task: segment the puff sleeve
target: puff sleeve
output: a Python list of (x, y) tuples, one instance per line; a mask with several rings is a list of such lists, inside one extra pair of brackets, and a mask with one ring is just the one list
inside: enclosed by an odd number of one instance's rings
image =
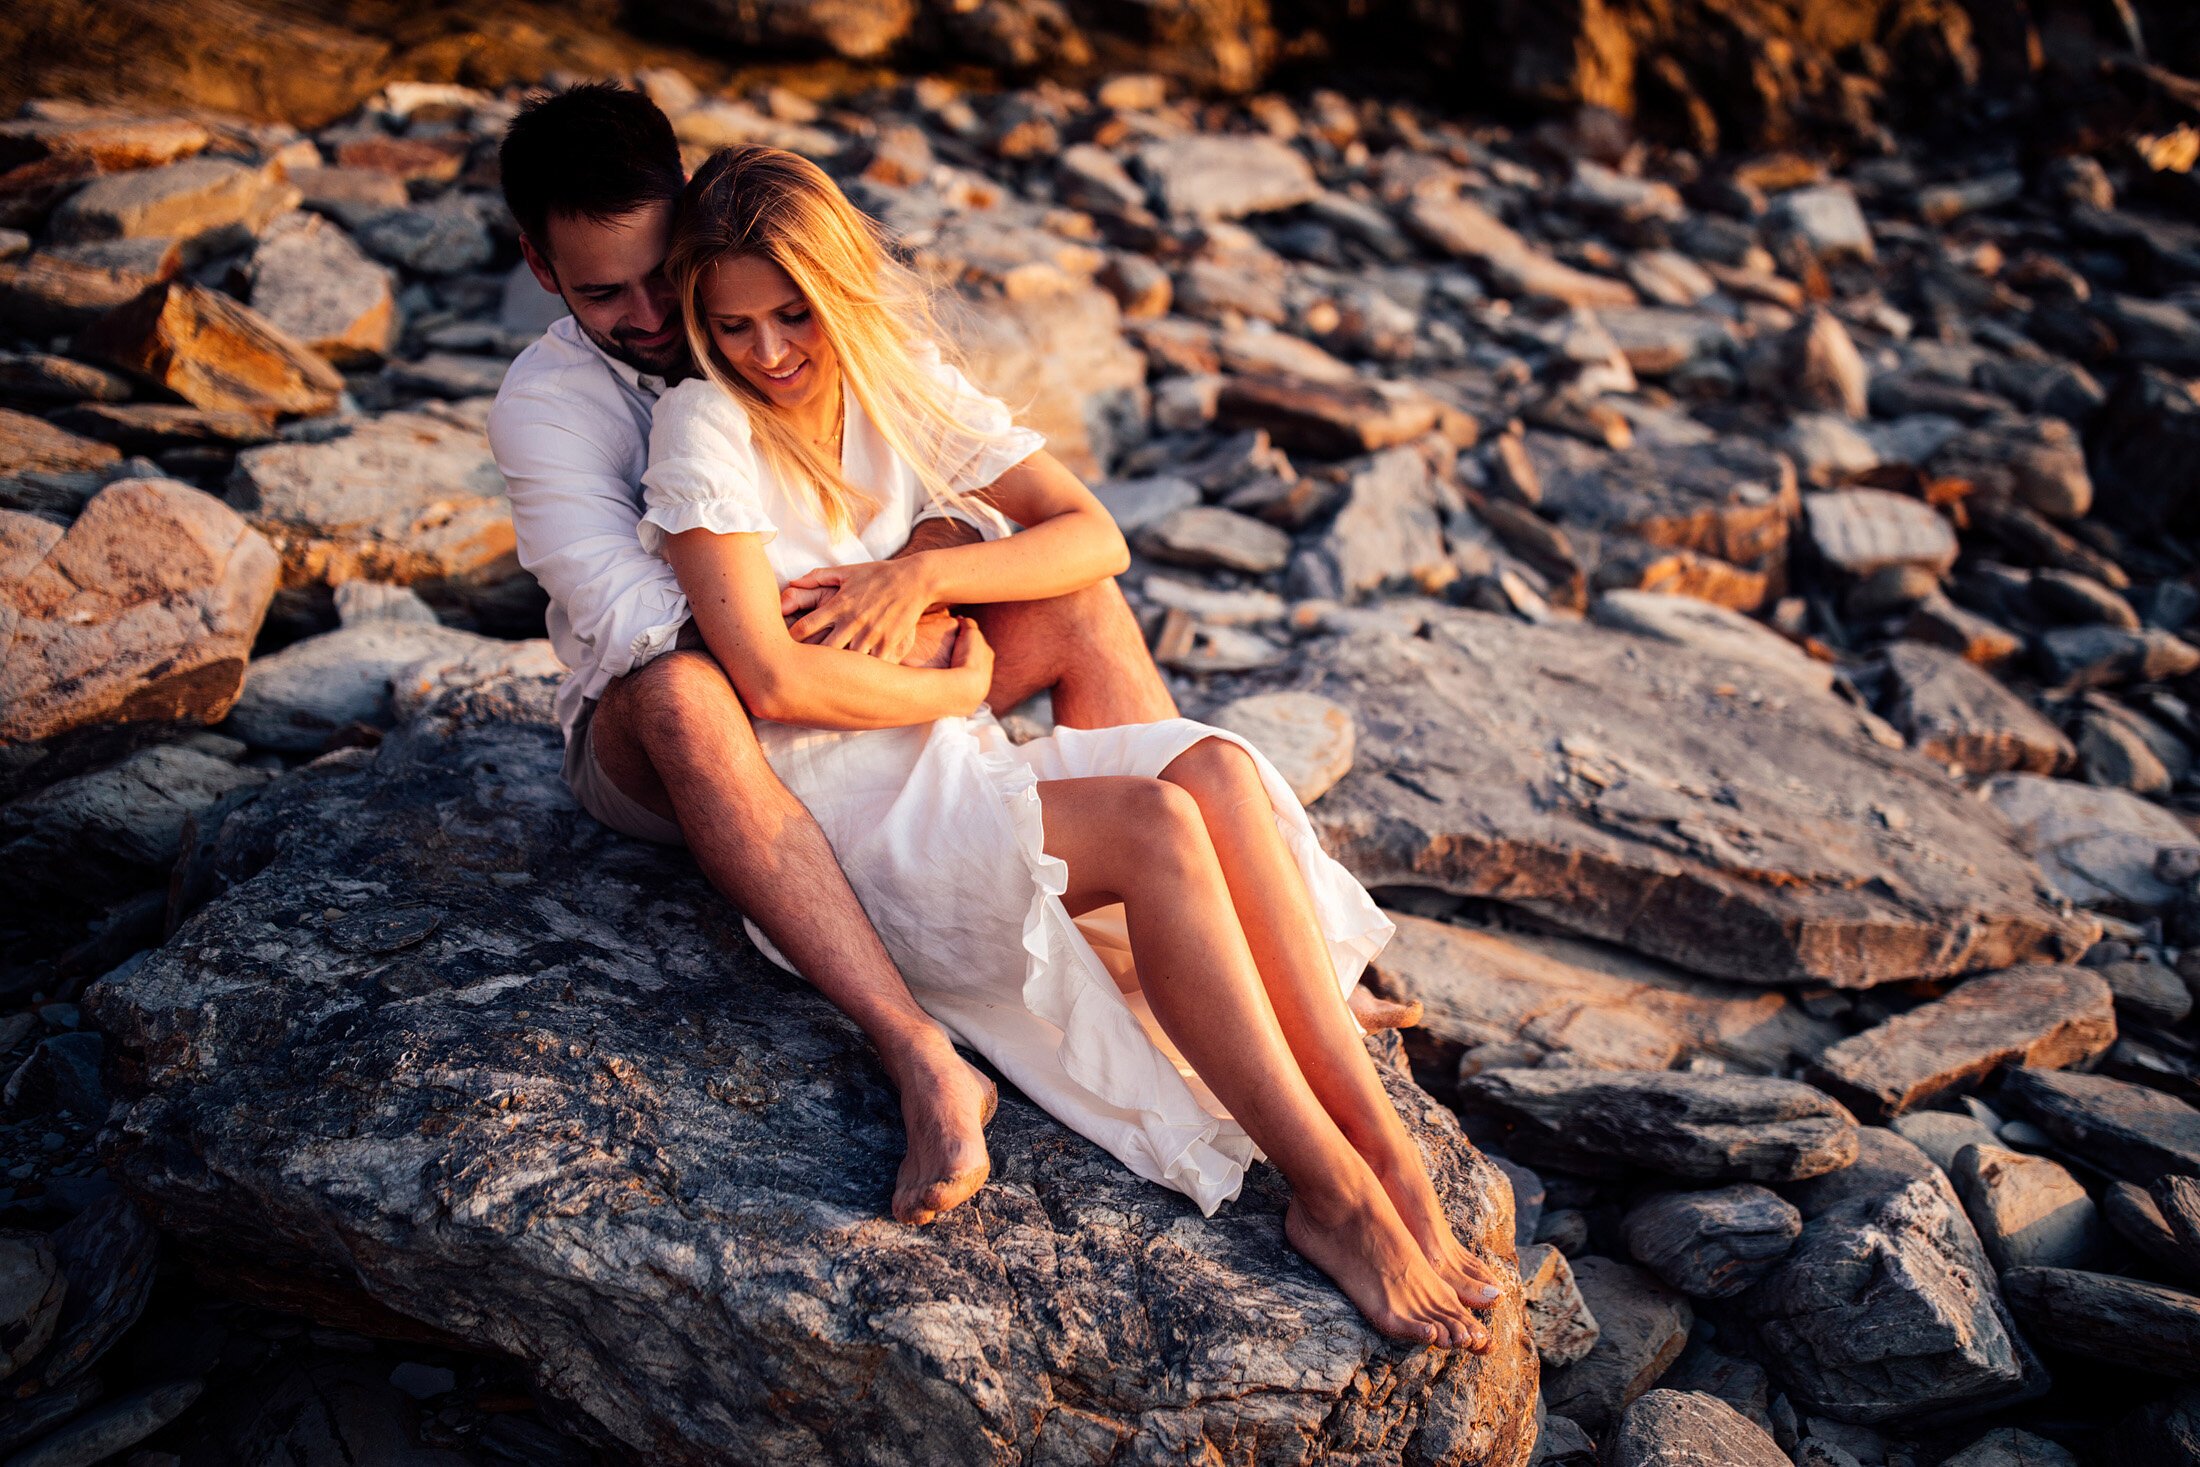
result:
[(767, 505), (759, 457), (751, 439), (745, 408), (715, 384), (699, 377), (680, 384), (660, 398), (653, 415), (647, 468), (641, 478), (644, 510), (637, 530), (643, 549), (661, 557), (666, 537), (699, 527), (718, 533), (758, 533), (768, 542), (778, 531)]
[(987, 487), (1017, 463), (1046, 447), (1046, 438), (1035, 431), (1015, 424), (1006, 403), (976, 387), (962, 371), (944, 361), (935, 342), (919, 342), (912, 353), (948, 391), (964, 431), (949, 434), (938, 446), (937, 466), (951, 487), (959, 493), (974, 493)]

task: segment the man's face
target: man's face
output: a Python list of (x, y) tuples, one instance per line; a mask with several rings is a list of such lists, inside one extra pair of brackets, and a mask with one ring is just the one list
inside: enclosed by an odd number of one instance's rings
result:
[(835, 402), (840, 390), (837, 357), (808, 302), (781, 266), (766, 257), (740, 256), (720, 260), (706, 270), (699, 285), (698, 304), (709, 340), (727, 364), (771, 404), (805, 413), (819, 404)]
[(554, 213), (546, 223), (547, 252), (523, 235), (522, 252), (539, 283), (561, 296), (583, 333), (609, 355), (648, 375), (673, 376), (685, 369), (689, 355), (674, 294), (662, 271), (674, 212), (671, 201), (657, 201), (605, 222)]

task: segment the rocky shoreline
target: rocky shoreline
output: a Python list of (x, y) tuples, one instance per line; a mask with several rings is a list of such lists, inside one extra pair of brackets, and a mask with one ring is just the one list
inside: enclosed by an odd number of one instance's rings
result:
[(519, 267), (493, 152), (519, 91), (401, 82), (316, 130), (173, 109), (34, 100), (0, 138), (0, 882), (1, 1189), (0, 1455), (13, 1462), (1133, 1461), (1167, 1457), (1501, 1464), (1788, 1462), (1810, 1466), (2195, 1461), (2200, 1295), (2199, 760), (2200, 232), (2184, 215), (2200, 133), (2044, 157), (1990, 136), (1965, 151), (1705, 158), (1639, 139), (1609, 112), (1519, 129), (1328, 92), (1203, 102), (1152, 73), (988, 91), (930, 77), (825, 97), (644, 71), (692, 157), (753, 138), (817, 158), (957, 301), (974, 369), (1100, 491), (1137, 553), (1123, 583), (1182, 702), (1270, 750), (1336, 850), (1401, 922), (1368, 985), (1424, 1013), (1383, 1055), (1463, 1233), (1518, 1279), (1483, 1359), (1393, 1350), (1280, 1244), (1273, 1177), (1208, 1221), (1008, 1096), (993, 1130), (997, 1178), (969, 1209), (920, 1234), (881, 1222), (893, 1105), (850, 1026), (756, 956), (685, 859), (604, 832), (562, 790), (540, 592), (520, 569), (481, 419), (506, 364), (557, 310)]

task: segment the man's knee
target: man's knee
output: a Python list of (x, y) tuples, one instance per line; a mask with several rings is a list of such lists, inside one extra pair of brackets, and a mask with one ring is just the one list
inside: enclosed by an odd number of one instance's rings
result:
[(708, 652), (681, 649), (668, 652), (614, 681), (603, 697), (600, 713), (608, 710), (638, 744), (650, 753), (653, 763), (684, 755), (723, 757), (755, 748), (754, 731), (737, 693), (716, 660)]
[(1096, 650), (1133, 646), (1144, 652), (1143, 635), (1115, 579), (1109, 578), (1062, 595), (1041, 600), (997, 604), (988, 608), (988, 638), (998, 643), (1006, 639), (1043, 651), (1062, 664), (1083, 660)]

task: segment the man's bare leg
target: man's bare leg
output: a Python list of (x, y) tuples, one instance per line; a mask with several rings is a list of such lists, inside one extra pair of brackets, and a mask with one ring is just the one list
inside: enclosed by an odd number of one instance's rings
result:
[(1107, 579), (1068, 595), (1037, 601), (997, 603), (970, 608), (997, 658), (988, 705), (1003, 712), (1041, 689), (1051, 688), (1055, 721), (1064, 727), (1097, 728), (1178, 717), (1178, 710), (1150, 654), (1138, 624), (1114, 579)]
[(707, 880), (758, 926), (814, 986), (864, 1030), (900, 1096), (908, 1142), (893, 1198), (893, 1215), (905, 1223), (923, 1223), (963, 1202), (984, 1184), (990, 1169), (982, 1132), (998, 1101), (995, 1085), (960, 1058), (939, 1026), (917, 1005), (856, 898), (821, 827), (768, 766), (739, 698), (716, 661), (704, 650), (674, 650), (608, 685), (590, 724), (595, 756), (615, 785), (648, 808), (679, 825)]
[[(1096, 728), (1174, 718), (1179, 712), (1153, 661), (1136, 618), (1113, 578), (1063, 596), (1035, 601), (993, 603), (968, 607), (995, 653), (995, 676), (986, 702), (997, 712), (1004, 712), (1043, 689), (1051, 689), (1055, 723), (1065, 727)], [(951, 518), (920, 520), (894, 558), (977, 541), (977, 530)]]

